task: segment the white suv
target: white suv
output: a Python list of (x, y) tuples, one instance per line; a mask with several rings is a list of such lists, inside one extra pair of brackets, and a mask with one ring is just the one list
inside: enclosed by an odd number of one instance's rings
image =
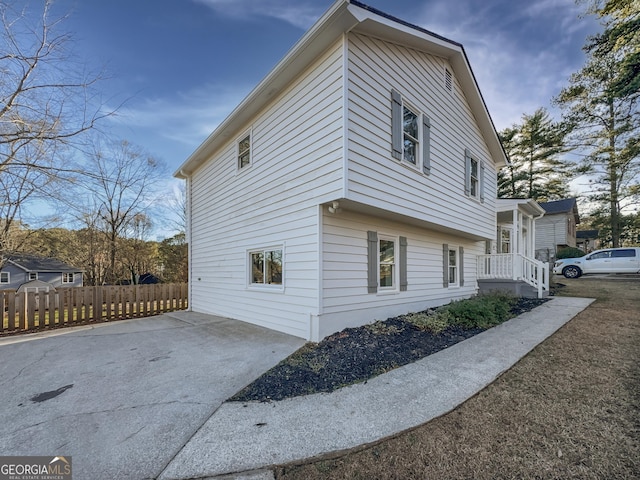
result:
[(557, 260), (554, 264), (553, 273), (558, 275), (562, 274), (567, 278), (577, 278), (584, 274), (601, 273), (640, 273), (640, 247), (630, 247), (628, 248), (614, 248), (598, 250), (582, 257)]

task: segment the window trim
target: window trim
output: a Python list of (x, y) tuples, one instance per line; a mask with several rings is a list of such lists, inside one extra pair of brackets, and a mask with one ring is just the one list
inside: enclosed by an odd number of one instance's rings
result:
[[(429, 175), (431, 168), (431, 123), (430, 119), (421, 109), (416, 107), (416, 104), (408, 100), (393, 88), (391, 92), (392, 102), (391, 128), (392, 138), (392, 155), (400, 164), (417, 171), (425, 175)], [(404, 115), (405, 109), (409, 111), (416, 116), (416, 120), (417, 138), (406, 133), (404, 127)], [(416, 162), (415, 164), (405, 159), (405, 135), (409, 135), (416, 142)]]
[[(484, 192), (485, 184), (485, 165), (479, 158), (479, 157), (471, 153), (470, 149), (465, 149), (464, 156), (464, 169), (465, 173), (464, 178), (464, 189), (465, 195), (469, 198), (484, 204), (485, 196)], [(472, 176), (472, 162), (477, 163), (477, 177)], [(472, 196), (472, 184), (474, 177), (477, 182), (476, 194)]]
[[(247, 288), (259, 290), (284, 291), (285, 285), (285, 245), (282, 243), (260, 248), (254, 248), (247, 250), (246, 255), (247, 266), (246, 270), (247, 274)], [(281, 259), (281, 281), (278, 285), (277, 283), (253, 282), (253, 254), (259, 253), (263, 253), (263, 259), (267, 252), (274, 252), (276, 251), (280, 251)], [(266, 279), (266, 263), (263, 266), (263, 280)]]
[[(378, 293), (395, 293), (399, 291), (399, 272), (400, 268), (399, 253), (399, 237), (385, 234), (378, 234), (377, 245), (377, 275)], [(381, 241), (393, 242), (393, 263), (389, 264), (393, 266), (391, 278), (392, 282), (392, 286), (381, 286), (381, 268), (383, 264), (381, 260), (380, 249)]]
[[(236, 168), (238, 172), (244, 171), (250, 168), (253, 164), (253, 132), (250, 128), (237, 138), (235, 142), (235, 150)], [(248, 151), (249, 159), (247, 164), (241, 167), (241, 156), (244, 152), (240, 152), (240, 145), (247, 137), (249, 140), (249, 146)]]
[[(7, 284), (11, 283), (11, 281), (10, 276), (11, 278), (10, 272), (6, 271), (2, 271), (4, 272), (0, 272), (0, 284)], [(4, 281), (3, 282), (2, 277), (6, 275), (6, 281)]]
[(62, 283), (65, 284), (74, 283), (74, 273), (72, 272), (63, 272), (62, 275)]

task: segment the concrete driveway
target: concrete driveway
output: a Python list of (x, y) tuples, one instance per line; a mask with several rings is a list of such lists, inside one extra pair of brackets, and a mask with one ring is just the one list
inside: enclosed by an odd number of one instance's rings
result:
[(0, 455), (72, 456), (74, 479), (138, 479), (155, 478), (224, 401), (302, 345), (304, 340), (237, 321), (185, 312), (148, 318), (56, 331), (51, 333), (0, 338)]

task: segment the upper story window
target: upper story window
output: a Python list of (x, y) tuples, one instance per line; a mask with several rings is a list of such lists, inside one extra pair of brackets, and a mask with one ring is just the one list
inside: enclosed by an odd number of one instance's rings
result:
[(419, 161), (419, 134), (418, 123), (419, 115), (403, 104), (403, 160), (416, 166)]
[(39, 279), (38, 278), (38, 273), (36, 272), (30, 272), (28, 275), (29, 282), (30, 281)]
[(473, 198), (481, 202), (484, 202), (484, 180), (485, 166), (467, 149), (465, 149), (465, 154), (464, 158), (465, 164), (465, 183), (464, 190), (466, 196)]
[(239, 170), (244, 168), (250, 166), (251, 162), (251, 135), (252, 134), (248, 133), (240, 139), (237, 144), (237, 156), (238, 168)]
[(8, 272), (0, 272), (0, 283), (10, 283), (10, 273)]
[(254, 250), (249, 252), (250, 262), (250, 270), (249, 275), (250, 281), (250, 285), (255, 286), (271, 285), (276, 286), (282, 286), (283, 282), (283, 248), (273, 248), (269, 249)]
[(428, 117), (416, 108), (408, 104), (399, 92), (392, 90), (392, 157), (427, 174), (430, 174), (430, 137), (431, 123)]
[(73, 283), (74, 279), (74, 274), (72, 273), (63, 273), (62, 276), (62, 283)]
[(476, 159), (470, 158), (470, 195), (473, 197), (478, 198), (479, 194), (479, 172), (478, 163)]

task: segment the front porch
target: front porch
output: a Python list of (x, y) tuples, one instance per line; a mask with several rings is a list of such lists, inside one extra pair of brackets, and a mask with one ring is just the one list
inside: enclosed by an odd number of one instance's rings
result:
[(536, 297), (541, 298), (549, 295), (549, 264), (534, 259), (535, 245), (535, 221), (544, 215), (544, 210), (536, 201), (529, 199), (497, 199), (497, 233), (495, 242), (491, 242), (491, 246), (485, 255), (477, 256), (477, 276), (480, 293), (492, 290), (503, 290), (510, 291), (519, 296)]

